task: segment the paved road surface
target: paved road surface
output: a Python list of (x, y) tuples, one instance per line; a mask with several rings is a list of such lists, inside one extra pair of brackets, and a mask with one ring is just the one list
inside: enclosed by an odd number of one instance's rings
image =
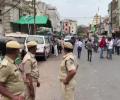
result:
[[(82, 53), (82, 55), (80, 60), (78, 60), (80, 65), (76, 77), (77, 81), (76, 92), (76, 99), (74, 100), (120, 100), (120, 56), (114, 56), (112, 61), (106, 60), (108, 59), (101, 60), (99, 59), (99, 55), (94, 53), (93, 58), (91, 63), (87, 62), (86, 52), (85, 49)], [(37, 95), (36, 100), (62, 100), (61, 98), (61, 94), (59, 80), (58, 81), (59, 66), (62, 56), (56, 57), (52, 56), (54, 57), (49, 58), (48, 61), (44, 62), (39, 62), (40, 74), (41, 87), (38, 89), (37, 90)]]

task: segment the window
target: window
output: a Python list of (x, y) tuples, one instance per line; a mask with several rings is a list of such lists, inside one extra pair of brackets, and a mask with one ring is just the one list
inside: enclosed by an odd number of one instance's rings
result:
[(45, 43), (48, 44), (49, 44), (49, 40), (46, 36), (45, 38)]
[(23, 16), (26, 16), (26, 14), (23, 14)]
[(43, 37), (39, 37), (29, 36), (27, 40), (27, 42), (31, 41), (35, 41), (39, 44), (44, 44), (44, 40)]
[(68, 26), (68, 23), (66, 21), (65, 26)]

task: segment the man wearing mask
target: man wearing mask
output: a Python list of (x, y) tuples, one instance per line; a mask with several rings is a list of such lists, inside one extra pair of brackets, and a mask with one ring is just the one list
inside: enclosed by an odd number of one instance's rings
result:
[(2, 96), (1, 100), (25, 100), (25, 94), (24, 96), (25, 89), (25, 85), (18, 67), (16, 66), (14, 62), (15, 62), (15, 60), (17, 57), (19, 53), (19, 50), (21, 46), (20, 45), (17, 41), (10, 41), (6, 43), (6, 54), (2, 62), (1, 61), (0, 70), (0, 93)]
[(35, 60), (35, 55), (37, 48), (37, 43), (35, 41), (31, 41), (27, 43), (27, 44), (28, 51), (24, 58), (22, 62), (22, 68), (23, 66), (22, 70), (24, 78), (24, 80), (26, 84), (27, 87), (26, 92), (26, 96), (27, 100), (35, 100), (35, 97), (36, 87), (39, 87), (40, 85), (39, 80), (38, 82), (39, 76), (39, 71), (36, 59)]
[(62, 91), (64, 100), (74, 100), (75, 85), (76, 84), (75, 77), (74, 77), (76, 73), (78, 65), (77, 62), (76, 58), (73, 53), (73, 45), (69, 42), (65, 42), (64, 45), (64, 53), (65, 53), (63, 57), (63, 59), (60, 66), (61, 67), (60, 70), (60, 77), (59, 75), (60, 79), (61, 87), (63, 91)]

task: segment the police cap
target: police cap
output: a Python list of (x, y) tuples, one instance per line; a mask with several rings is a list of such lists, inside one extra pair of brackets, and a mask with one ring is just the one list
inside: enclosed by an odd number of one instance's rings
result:
[(30, 48), (36, 46), (37, 46), (37, 42), (35, 41), (31, 41), (27, 43), (27, 47)]
[(21, 47), (21, 45), (16, 41), (8, 41), (6, 44), (6, 48), (7, 48), (20, 49)]
[(73, 49), (73, 45), (69, 42), (64, 42), (64, 48)]

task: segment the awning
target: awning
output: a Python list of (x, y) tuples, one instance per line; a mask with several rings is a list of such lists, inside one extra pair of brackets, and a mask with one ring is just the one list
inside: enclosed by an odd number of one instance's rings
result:
[[(45, 26), (51, 27), (51, 22), (48, 18), (47, 16), (36, 16), (35, 19), (35, 23), (36, 25)], [(30, 25), (34, 24), (34, 16), (23, 16), (16, 22), (14, 23), (22, 25), (30, 24), (32, 24)]]

